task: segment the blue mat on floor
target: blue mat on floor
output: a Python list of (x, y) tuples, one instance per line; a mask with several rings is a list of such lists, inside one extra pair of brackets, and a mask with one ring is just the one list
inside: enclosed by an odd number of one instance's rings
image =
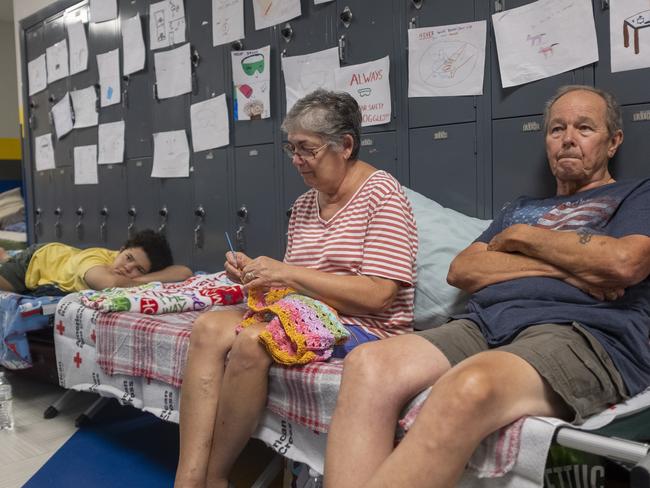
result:
[(47, 462), (24, 486), (24, 488), (50, 488), (84, 486), (95, 488), (122, 487), (172, 487), (178, 455), (178, 426), (161, 420), (151, 415), (130, 407), (121, 407), (115, 402), (111, 402), (88, 426), (80, 428)]

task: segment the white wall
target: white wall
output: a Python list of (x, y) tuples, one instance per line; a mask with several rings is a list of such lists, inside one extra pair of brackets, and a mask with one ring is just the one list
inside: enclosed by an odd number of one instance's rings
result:
[(0, 69), (0, 106), (2, 109), (0, 112), (0, 138), (18, 138), (20, 134), (18, 112), (17, 85), (14, 36), (14, 27), (12, 22), (8, 21), (0, 21), (0, 58), (2, 65), (2, 69)]
[(22, 82), (22, 76), (21, 57), (19, 52), (20, 48), (19, 33), (19, 21), (28, 16), (51, 4), (56, 3), (56, 0), (13, 0), (14, 19), (15, 29), (15, 45), (17, 73), (17, 78), (18, 82), (17, 86), (18, 92), (18, 106), (22, 106), (22, 90), (21, 86)]

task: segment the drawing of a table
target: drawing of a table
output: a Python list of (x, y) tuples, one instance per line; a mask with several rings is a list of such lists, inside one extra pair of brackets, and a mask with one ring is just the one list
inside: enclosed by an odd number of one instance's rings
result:
[(632, 27), (634, 34), (634, 50), (635, 54), (639, 54), (639, 30), (646, 27), (650, 27), (650, 10), (646, 10), (638, 13), (625, 19), (623, 23), (624, 31), (623, 33), (624, 37), (624, 47), (629, 47), (629, 36), (628, 27)]

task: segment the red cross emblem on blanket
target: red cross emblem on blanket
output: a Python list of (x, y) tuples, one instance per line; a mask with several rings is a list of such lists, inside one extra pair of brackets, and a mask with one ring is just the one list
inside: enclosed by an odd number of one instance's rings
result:
[(94, 329), (93, 329), (91, 334), (90, 337), (94, 344), (95, 342), (96, 344), (96, 334)]
[(64, 326), (62, 321), (59, 321), (56, 326), (56, 328), (60, 335), (64, 335), (63, 334), (65, 330), (65, 326)]
[(82, 359), (78, 351), (73, 359), (74, 364), (75, 363), (77, 368), (79, 368), (81, 363), (82, 363)]

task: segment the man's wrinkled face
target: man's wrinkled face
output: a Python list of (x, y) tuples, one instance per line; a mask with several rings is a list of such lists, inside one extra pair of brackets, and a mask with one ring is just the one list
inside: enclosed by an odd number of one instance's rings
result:
[(609, 135), (606, 120), (606, 102), (598, 94), (582, 90), (576, 90), (562, 96), (551, 106), (546, 136), (546, 149), (550, 168), (556, 179), (565, 182), (575, 182), (579, 184), (587, 184), (599, 179), (606, 172), (609, 159), (613, 157), (621, 141), (614, 135)]
[(130, 278), (134, 278), (148, 273), (151, 268), (151, 263), (145, 251), (139, 247), (123, 249), (116, 257), (111, 267), (116, 274)]

